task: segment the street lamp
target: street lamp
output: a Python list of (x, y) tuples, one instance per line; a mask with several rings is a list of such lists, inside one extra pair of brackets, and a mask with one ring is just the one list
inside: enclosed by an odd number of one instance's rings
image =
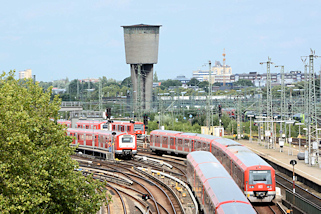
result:
[(294, 167), (297, 163), (297, 161), (296, 160), (292, 160), (291, 159), (290, 164), (293, 165), (293, 193), (295, 193), (295, 178)]
[(255, 116), (253, 115), (248, 115), (246, 116), (250, 117), (250, 141), (252, 144), (252, 128), (251, 126), (252, 122), (251, 124), (252, 118), (253, 117)]

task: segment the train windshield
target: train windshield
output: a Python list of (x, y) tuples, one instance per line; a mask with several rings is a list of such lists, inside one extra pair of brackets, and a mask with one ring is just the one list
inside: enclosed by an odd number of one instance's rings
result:
[(130, 136), (126, 137), (122, 137), (122, 143), (132, 143), (133, 142), (133, 138)]
[(249, 184), (263, 183), (268, 184), (272, 184), (271, 173), (271, 171), (269, 170), (251, 170), (249, 173)]
[(140, 130), (143, 131), (144, 129), (143, 128), (143, 124), (134, 124), (134, 131)]

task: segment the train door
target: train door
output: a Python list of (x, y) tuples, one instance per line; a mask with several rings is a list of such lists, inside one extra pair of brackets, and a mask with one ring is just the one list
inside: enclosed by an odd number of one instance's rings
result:
[(196, 150), (195, 149), (194, 147), (195, 145), (195, 140), (191, 140), (191, 147), (190, 145), (191, 152)]
[(190, 149), (190, 140), (188, 139), (184, 139), (184, 151), (187, 152), (191, 152)]
[(170, 149), (175, 150), (176, 149), (175, 144), (175, 139), (176, 138), (172, 137), (170, 139)]
[(177, 150), (179, 151), (183, 151), (183, 139), (179, 138), (178, 137), (177, 144)]
[(155, 146), (156, 147), (160, 147), (160, 136), (156, 136), (156, 137), (155, 141), (156, 139)]
[(167, 136), (165, 137), (165, 136), (161, 138), (163, 138), (162, 141), (162, 147), (164, 148), (168, 148), (168, 137)]

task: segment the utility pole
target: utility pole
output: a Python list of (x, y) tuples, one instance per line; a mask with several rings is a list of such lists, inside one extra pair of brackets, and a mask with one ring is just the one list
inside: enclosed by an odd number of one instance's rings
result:
[(318, 163), (318, 156), (319, 151), (318, 149), (317, 122), (316, 105), (317, 99), (316, 101), (315, 84), (314, 62), (314, 58), (315, 58), (319, 57), (315, 55), (315, 50), (314, 52), (311, 48), (311, 52), (309, 56), (308, 55), (309, 61), (309, 71), (308, 92), (308, 100), (307, 104), (308, 108), (307, 117), (305, 117), (305, 122), (308, 129), (307, 131), (308, 139), (308, 161), (309, 165), (314, 165), (317, 161)]
[[(283, 121), (285, 112), (285, 85), (284, 78), (285, 74), (284, 73), (284, 67), (283, 65), (277, 66), (279, 65), (275, 66), (276, 67), (281, 67), (281, 107), (280, 105), (281, 109), (281, 121)], [(283, 122), (281, 122), (280, 125), (280, 132), (282, 136), (283, 130)]]
[(267, 113), (267, 122), (266, 127), (267, 134), (269, 135), (267, 139), (269, 141), (267, 142), (268, 148), (272, 148), (272, 145), (274, 145), (272, 141), (273, 141), (273, 121), (272, 123), (273, 118), (272, 101), (271, 82), (271, 78), (270, 65), (274, 63), (272, 62), (270, 57), (268, 57), (268, 61), (267, 62), (263, 62), (259, 63), (262, 64), (266, 63), (267, 65), (267, 77), (266, 81), (267, 99), (267, 107), (266, 105)]
[(241, 138), (241, 119), (242, 115), (240, 114), (242, 114), (241, 107), (241, 102), (240, 95), (237, 95), (237, 139), (240, 140)]
[(79, 99), (79, 80), (77, 78), (77, 99)]
[(211, 111), (212, 113), (211, 108), (211, 103), (212, 89), (212, 85), (211, 80), (212, 82), (211, 75), (211, 62), (209, 59), (209, 81), (208, 90), (207, 107), (207, 121), (208, 131), (210, 132), (211, 127), (211, 123), (212, 119), (211, 118), (212, 116)]
[(100, 80), (99, 83), (99, 111), (102, 111), (102, 80)]

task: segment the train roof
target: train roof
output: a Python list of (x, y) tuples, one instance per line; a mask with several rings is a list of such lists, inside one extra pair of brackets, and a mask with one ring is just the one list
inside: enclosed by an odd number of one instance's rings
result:
[(223, 204), (217, 209), (218, 213), (222, 210), (225, 213), (242, 214), (246, 213), (247, 214), (256, 214), (256, 212), (250, 204), (239, 203), (231, 202), (232, 203)]
[(72, 128), (68, 128), (67, 131), (80, 132), (91, 134), (95, 133), (95, 134), (99, 133), (97, 134), (112, 134), (114, 132), (117, 134), (115, 135), (132, 135), (127, 133), (122, 132), (108, 131), (108, 130), (92, 129), (88, 129)]
[(154, 130), (150, 133), (154, 132), (158, 132), (172, 134), (178, 134), (183, 132), (178, 131), (164, 130), (157, 129), (159, 130)]
[(229, 174), (216, 158), (209, 152), (205, 151), (196, 151), (188, 154), (187, 159), (192, 164), (201, 180), (211, 199), (214, 205), (226, 213), (256, 213), (252, 207), (249, 203), (247, 199), (234, 181)]
[(261, 165), (262, 166), (270, 166), (269, 164), (256, 154), (246, 147), (245, 147), (241, 144), (233, 140), (225, 138), (210, 136), (212, 135), (198, 135), (196, 136), (201, 136), (205, 138), (210, 140), (214, 139), (216, 143), (217, 143), (227, 148), (235, 157), (235, 159), (237, 159), (243, 163), (246, 167)]
[[(111, 123), (111, 124), (116, 123), (131, 123), (131, 121), (114, 121), (114, 119)], [(139, 121), (134, 121), (134, 124), (143, 124), (143, 122)]]
[(243, 163), (247, 166), (254, 166), (258, 165), (265, 166), (270, 166), (268, 163), (259, 156), (246, 147), (242, 146), (236, 146), (232, 147), (228, 147), (227, 149), (231, 152)]

